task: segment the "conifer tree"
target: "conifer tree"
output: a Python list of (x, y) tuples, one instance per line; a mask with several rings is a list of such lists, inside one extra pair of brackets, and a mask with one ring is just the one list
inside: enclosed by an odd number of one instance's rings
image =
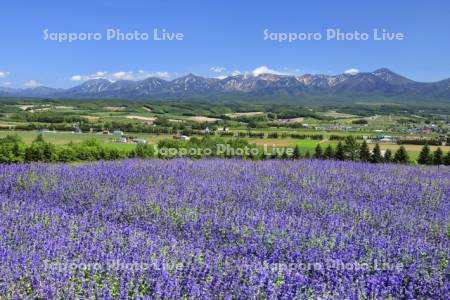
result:
[(443, 164), (444, 156), (443, 158), (443, 153), (440, 147), (438, 147), (434, 153), (433, 156), (433, 164), (435, 165), (439, 165)]
[(292, 158), (294, 159), (298, 159), (302, 156), (301, 155), (300, 149), (298, 145), (296, 145), (293, 151)]
[(336, 147), (335, 156), (336, 159), (339, 160), (345, 160), (345, 150), (343, 144), (339, 141)]
[(359, 154), (359, 159), (364, 162), (368, 162), (370, 159), (370, 151), (367, 142), (364, 140), (362, 144), (360, 145)]
[(265, 152), (263, 151), (265, 150), (261, 151), (260, 158), (262, 160), (266, 160), (267, 158), (267, 156)]
[(253, 160), (254, 160), (254, 156), (253, 155), (251, 151), (247, 157), (248, 159)]
[(328, 145), (324, 152), (323, 158), (324, 157), (326, 159), (333, 159), (334, 157), (334, 151), (331, 145)]
[(374, 163), (379, 163), (383, 162), (383, 158), (382, 156), (380, 147), (378, 143), (377, 143), (374, 148), (372, 152), (371, 158), (371, 162)]
[(317, 144), (313, 157), (317, 159), (321, 159), (323, 155), (323, 151), (320, 144)]
[(311, 158), (311, 155), (309, 150), (307, 150), (304, 157), (307, 159)]
[(418, 162), (419, 164), (428, 165), (432, 163), (433, 159), (430, 149), (428, 145), (429, 144), (425, 144), (422, 149), (419, 155)]
[(396, 151), (396, 152), (394, 156), (394, 162), (397, 163), (402, 163), (402, 164), (410, 162), (409, 161), (409, 157), (407, 152), (403, 145)]
[(443, 163), (448, 166), (449, 164), (450, 166), (450, 150), (445, 157), (444, 160), (444, 162)]
[(354, 136), (350, 135), (345, 138), (345, 146), (344, 148), (345, 152), (345, 156), (351, 160), (356, 160), (358, 157), (359, 146)]
[(392, 157), (392, 151), (389, 149), (388, 148), (385, 152), (384, 157), (384, 162), (388, 163), (392, 162), (393, 158)]

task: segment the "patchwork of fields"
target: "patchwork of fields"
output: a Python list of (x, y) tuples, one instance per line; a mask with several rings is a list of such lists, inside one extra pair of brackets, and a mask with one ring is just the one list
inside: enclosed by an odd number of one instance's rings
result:
[(77, 164), (25, 164), (0, 166), (0, 296), (13, 299), (136, 298), (141, 297), (177, 299), (239, 299), (348, 298), (352, 299), (409, 298), (444, 299), (449, 292), (448, 265), (450, 242), (450, 168), (425, 167), (312, 160), (286, 161), (281, 160), (259, 161), (210, 159), (202, 160), (175, 159), (171, 160), (131, 160)]
[[(53, 132), (42, 133), (45, 140), (56, 145), (62, 145), (72, 142), (76, 143), (88, 140), (94, 138), (109, 148), (113, 148), (122, 151), (129, 151), (135, 148), (136, 144), (124, 143), (120, 143), (116, 142), (117, 137), (110, 135), (95, 134), (87, 133)], [(261, 147), (265, 145), (270, 148), (273, 146), (278, 147), (294, 147), (298, 145), (303, 153), (308, 152), (312, 153), (319, 142), (323, 148), (330, 144), (334, 147), (337, 145), (337, 141), (332, 141), (326, 140), (320, 141), (308, 139), (278, 138), (280, 139), (268, 138), (246, 138), (250, 143)], [(18, 135), (24, 142), (28, 144), (35, 140), (40, 133), (37, 131), (10, 131), (5, 130), (0, 132), (0, 139), (10, 135)], [(159, 134), (131, 133), (131, 135), (148, 141), (149, 143), (154, 144), (163, 139), (172, 139), (172, 135), (168, 134)], [(422, 147), (421, 145), (404, 145), (411, 159), (416, 160)], [(379, 144), (382, 150), (389, 149), (394, 152), (401, 146), (395, 144)], [(444, 153), (450, 152), (450, 146), (440, 146)], [(431, 151), (435, 151), (438, 146), (430, 146)], [(314, 134), (314, 131), (307, 132), (307, 134)], [(323, 134), (325, 133), (320, 131), (315, 134)], [(374, 144), (368, 146), (372, 149)], [(345, 132), (339, 133), (344, 136)]]

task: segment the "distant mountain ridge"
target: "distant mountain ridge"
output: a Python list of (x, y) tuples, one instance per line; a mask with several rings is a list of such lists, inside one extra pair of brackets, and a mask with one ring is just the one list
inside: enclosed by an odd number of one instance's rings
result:
[(54, 89), (46, 87), (40, 87), (29, 89), (22, 89), (0, 88), (0, 96), (19, 97), (76, 98), (93, 98), (156, 99), (192, 97), (204, 97), (226, 95), (239, 96), (264, 97), (287, 96), (299, 100), (313, 96), (342, 97), (356, 98), (361, 97), (382, 97), (419, 100), (436, 99), (450, 101), (450, 79), (427, 83), (417, 82), (397, 74), (386, 68), (382, 68), (371, 72), (363, 72), (355, 74), (326, 75), (320, 74), (287, 75), (263, 74), (256, 76), (246, 74), (226, 77), (222, 79), (201, 77), (191, 74), (169, 81), (152, 77), (140, 81), (120, 80), (115, 82), (104, 79), (93, 79), (68, 89)]

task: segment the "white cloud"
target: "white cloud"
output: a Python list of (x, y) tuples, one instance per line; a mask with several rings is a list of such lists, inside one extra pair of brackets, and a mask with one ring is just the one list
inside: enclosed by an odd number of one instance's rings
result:
[(349, 69), (344, 72), (345, 74), (354, 75), (358, 74), (360, 72), (359, 70), (355, 68), (350, 68), (352, 69)]
[(24, 83), (24, 85), (25, 87), (32, 88), (40, 86), (42, 86), (42, 84), (35, 80), (30, 80)]
[[(221, 79), (221, 80), (231, 76), (236, 76), (244, 74), (242, 72), (238, 70), (235, 70), (231, 72), (225, 72), (225, 73), (214, 77), (214, 78)], [(247, 74), (247, 73), (248, 72), (244, 73)]]
[(104, 76), (107, 75), (107, 72), (102, 72), (100, 71), (96, 73), (95, 72), (94, 77), (95, 77), (99, 78)]
[(225, 67), (215, 66), (213, 67), (212, 68), (211, 66), (210, 71), (217, 73), (221, 73), (225, 71), (226, 69)]
[(170, 74), (164, 71), (156, 72), (149, 72), (142, 70), (138, 70), (137, 72), (131, 71), (126, 71), (108, 72), (100, 71), (93, 74), (83, 75), (78, 74), (71, 76), (71, 81), (85, 81), (93, 79), (106, 79), (111, 81), (124, 80), (142, 80), (151, 77), (165, 78), (170, 78)]
[(137, 80), (141, 80), (150, 77), (155, 77), (160, 78), (167, 79), (171, 77), (170, 73), (166, 71), (148, 72), (147, 72), (143, 70), (140, 70), (138, 71)]
[(120, 71), (112, 74), (112, 77), (119, 80), (133, 80), (134, 78), (134, 76), (132, 72), (128, 72)]
[(72, 81), (79, 81), (83, 80), (81, 75), (73, 75), (71, 78)]
[(283, 71), (279, 71), (274, 69), (272, 69), (264, 65), (254, 69), (253, 71), (245, 71), (235, 70), (231, 72), (225, 72), (225, 73), (218, 76), (215, 78), (225, 78), (225, 74), (227, 76), (233, 76), (244, 75), (245, 77), (252, 76), (258, 76), (264, 74), (285, 75), (297, 75), (302, 71), (299, 69), (293, 69), (286, 67), (283, 68)]
[(5, 78), (10, 75), (10, 72), (4, 71), (0, 71), (0, 78)]
[(253, 76), (258, 76), (264, 74), (286, 75), (292, 75), (298, 73), (297, 70), (293, 71), (288, 71), (291, 69), (287, 68), (283, 68), (287, 71), (280, 71), (272, 69), (266, 66), (261, 66), (256, 68), (252, 71), (245, 71), (235, 70), (231, 72), (225, 72), (225, 74), (221, 74), (220, 76), (216, 76), (215, 78), (223, 79), (229, 76), (235, 76), (244, 75), (244, 77)]
[(260, 66), (252, 71), (252, 73), (254, 76), (258, 76), (262, 74), (270, 74), (281, 75), (285, 75), (285, 73), (281, 72), (271, 69), (266, 66)]
[(0, 82), (0, 84), (4, 86), (8, 86), (12, 84), (11, 82), (3, 81), (4, 82)]

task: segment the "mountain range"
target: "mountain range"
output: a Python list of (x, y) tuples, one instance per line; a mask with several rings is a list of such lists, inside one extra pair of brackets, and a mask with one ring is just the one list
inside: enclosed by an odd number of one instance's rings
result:
[(324, 75), (320, 74), (288, 75), (262, 74), (258, 76), (248, 75), (242, 75), (230, 76), (222, 79), (214, 78), (207, 78), (191, 74), (169, 81), (152, 77), (139, 81), (124, 80), (112, 81), (105, 79), (92, 79), (72, 88), (64, 89), (57, 89), (46, 87), (41, 87), (26, 89), (0, 88), (0, 96), (9, 97), (67, 98), (91, 98), (152, 99), (170, 99), (204, 97), (229, 97), (264, 98), (287, 97), (300, 102), (303, 99), (324, 97), (328, 99), (333, 98), (390, 98), (402, 100), (438, 100), (450, 103), (450, 79), (427, 83), (417, 82), (397, 74), (386, 68), (382, 68), (371, 72), (363, 72), (355, 74)]

